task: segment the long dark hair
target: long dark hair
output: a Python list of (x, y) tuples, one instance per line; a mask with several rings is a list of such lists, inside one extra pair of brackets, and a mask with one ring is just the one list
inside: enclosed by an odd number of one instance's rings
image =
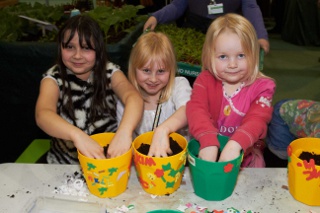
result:
[[(110, 112), (106, 101), (106, 97), (109, 90), (106, 90), (110, 83), (110, 80), (106, 76), (106, 66), (107, 58), (106, 45), (104, 41), (104, 36), (102, 31), (97, 22), (87, 15), (84, 14), (75, 16), (68, 19), (64, 25), (60, 30), (58, 36), (58, 64), (60, 71), (61, 76), (63, 83), (63, 97), (68, 95), (68, 100), (65, 107), (66, 112), (71, 119), (75, 120), (74, 109), (71, 96), (71, 92), (69, 83), (67, 80), (67, 68), (62, 60), (61, 49), (66, 47), (72, 39), (76, 33), (78, 33), (80, 46), (83, 47), (84, 42), (88, 48), (93, 49), (96, 53), (96, 59), (95, 64), (93, 68), (93, 95), (90, 110), (90, 122), (93, 123), (98, 119), (101, 112), (108, 112), (113, 115), (116, 112)], [(65, 39), (65, 35), (69, 35), (69, 39)]]

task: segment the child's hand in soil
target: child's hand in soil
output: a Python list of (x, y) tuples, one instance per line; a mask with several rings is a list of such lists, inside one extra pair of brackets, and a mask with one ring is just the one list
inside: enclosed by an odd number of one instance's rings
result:
[(158, 128), (155, 129), (148, 155), (148, 156), (159, 157), (167, 157), (167, 156), (172, 154), (172, 150), (170, 148), (169, 137), (169, 133), (163, 128), (158, 127)]
[(114, 136), (112, 140), (109, 145), (107, 153), (107, 158), (114, 158), (120, 156), (124, 154), (130, 149), (132, 141), (132, 137), (128, 133), (124, 132), (122, 133), (118, 130)]
[(78, 149), (81, 154), (87, 157), (97, 159), (105, 159), (104, 150), (100, 145), (89, 136), (85, 133), (81, 131), (81, 134), (77, 135), (75, 135), (72, 139), (76, 148)]
[(209, 146), (207, 147), (206, 147), (200, 150), (199, 154), (199, 158), (203, 160), (215, 162), (217, 160), (218, 152), (218, 147), (216, 146)]
[(219, 160), (219, 162), (223, 162), (232, 160), (238, 157), (239, 156), (242, 149), (242, 146), (241, 148), (240, 144), (233, 140), (230, 140), (225, 146), (221, 153)]

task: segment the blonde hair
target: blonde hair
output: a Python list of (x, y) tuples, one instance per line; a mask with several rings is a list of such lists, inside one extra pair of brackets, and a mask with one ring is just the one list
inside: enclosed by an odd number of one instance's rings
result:
[(166, 70), (170, 72), (169, 80), (167, 85), (163, 89), (161, 97), (158, 103), (162, 103), (167, 101), (171, 95), (177, 70), (176, 56), (175, 53), (174, 48), (170, 40), (166, 34), (159, 32), (149, 32), (140, 36), (140, 37), (131, 51), (129, 60), (128, 71), (128, 76), (129, 80), (142, 95), (141, 87), (138, 85), (136, 77), (136, 70), (140, 69), (144, 66), (150, 61), (151, 64), (163, 64)]
[(268, 77), (259, 71), (259, 58), (260, 46), (257, 37), (256, 32), (253, 26), (247, 19), (242, 16), (237, 14), (230, 13), (219, 17), (212, 22), (206, 34), (206, 36), (202, 51), (202, 69), (208, 70), (217, 78), (221, 80), (218, 76), (215, 67), (215, 62), (214, 58), (215, 52), (215, 45), (217, 38), (221, 34), (226, 31), (230, 31), (238, 35), (247, 60), (249, 71), (245, 79), (247, 78), (246, 85), (252, 84), (257, 78), (264, 77)]

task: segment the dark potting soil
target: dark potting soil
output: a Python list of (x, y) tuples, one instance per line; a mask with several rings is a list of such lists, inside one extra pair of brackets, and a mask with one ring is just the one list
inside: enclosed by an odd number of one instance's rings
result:
[[(168, 154), (168, 156), (172, 156), (181, 152), (184, 149), (177, 143), (179, 142), (175, 141), (171, 136), (169, 139), (170, 147), (171, 151), (172, 149), (172, 154)], [(145, 144), (143, 142), (137, 150), (140, 153), (145, 154), (143, 155), (148, 155), (148, 153), (150, 148), (150, 144)]]
[(107, 144), (107, 145), (103, 147), (104, 151), (104, 154), (107, 159), (107, 155), (109, 144)]
[(315, 163), (315, 165), (320, 166), (320, 155), (318, 155), (312, 152), (313, 153), (309, 152), (302, 152), (299, 157), (299, 159), (303, 160), (307, 160), (305, 161), (310, 162), (311, 159), (314, 159)]

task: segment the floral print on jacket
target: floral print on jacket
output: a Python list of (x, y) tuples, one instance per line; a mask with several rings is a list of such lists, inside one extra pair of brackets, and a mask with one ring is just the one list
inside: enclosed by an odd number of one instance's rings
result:
[(309, 100), (297, 99), (299, 100), (289, 100), (282, 104), (280, 110), (280, 116), (287, 124), (289, 126), (290, 132), (299, 138), (302, 137), (315, 137), (320, 138), (320, 102)]

